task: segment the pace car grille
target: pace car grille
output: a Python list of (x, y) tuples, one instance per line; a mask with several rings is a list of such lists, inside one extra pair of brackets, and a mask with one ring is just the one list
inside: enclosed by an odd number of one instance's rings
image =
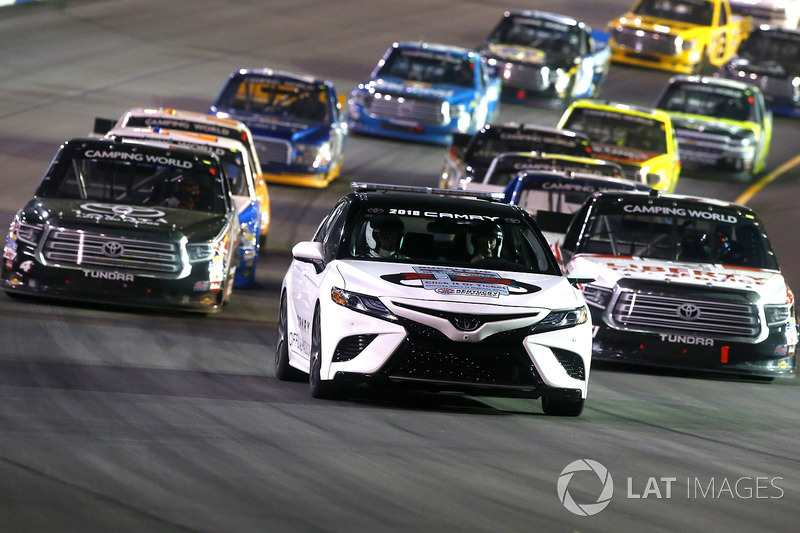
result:
[(676, 53), (675, 40), (673, 36), (655, 32), (631, 28), (623, 27), (617, 29), (613, 35), (618, 46), (642, 54), (652, 54), (673, 55)]
[(401, 120), (425, 125), (444, 126), (449, 120), (449, 116), (445, 117), (442, 111), (442, 101), (405, 96), (389, 95), (382, 95), (378, 96), (367, 96), (365, 103), (365, 107), (369, 115), (374, 118)]
[(263, 163), (268, 163), (289, 164), (291, 160), (291, 144), (287, 141), (279, 139), (260, 138), (254, 139), (254, 143), (259, 159)]
[(151, 241), (66, 229), (54, 229), (47, 234), (42, 249), (42, 257), (46, 263), (67, 267), (82, 268), (111, 269), (142, 275), (178, 275), (182, 270), (181, 250), (178, 243)]
[(612, 326), (621, 329), (657, 333), (661, 332), (696, 336), (711, 335), (718, 338), (737, 339), (753, 339), (759, 335), (760, 325), (757, 307), (751, 294), (738, 291), (727, 291), (660, 284), (642, 284), (619, 289), (613, 301), (609, 316)]
[(377, 334), (369, 334), (367, 335), (356, 335), (346, 337), (340, 340), (332, 356), (332, 362), (341, 362), (350, 361), (361, 353), (377, 336)]
[(411, 321), (400, 320), (408, 333), (407, 337), (384, 367), (381, 373), (394, 377), (467, 384), (509, 386), (541, 386), (542, 382), (522, 343), (528, 328), (498, 333), (478, 343), (469, 343), (452, 341), (435, 329)]

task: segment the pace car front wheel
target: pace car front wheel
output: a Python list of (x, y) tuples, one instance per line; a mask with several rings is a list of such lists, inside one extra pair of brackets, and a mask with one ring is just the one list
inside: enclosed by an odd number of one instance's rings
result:
[(315, 311), (312, 324), (312, 335), (309, 365), (309, 383), (311, 396), (320, 399), (330, 399), (336, 396), (333, 380), (321, 380), (321, 335), (320, 312), (319, 307)]
[(289, 364), (288, 341), (288, 336), (287, 301), (285, 293), (281, 299), (280, 304), (279, 319), (277, 339), (275, 354), (275, 373), (277, 378), (282, 381), (301, 381), (305, 377), (304, 373), (296, 369)]
[(542, 409), (546, 415), (557, 416), (569, 416), (576, 417), (581, 414), (584, 406), (584, 399), (578, 399), (564, 398), (553, 396), (542, 396)]

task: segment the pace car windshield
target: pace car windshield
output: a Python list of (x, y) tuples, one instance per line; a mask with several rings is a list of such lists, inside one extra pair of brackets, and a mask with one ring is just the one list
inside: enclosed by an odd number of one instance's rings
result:
[(364, 208), (356, 217), (345, 237), (348, 246), (343, 258), (378, 261), (432, 264), (551, 274), (556, 275), (560, 273), (545, 240), (521, 218), (491, 216), (475, 213), (457, 213), (430, 211), (420, 211), (413, 209), (374, 209)]
[(45, 178), (36, 193), (40, 198), (89, 200), (141, 206), (160, 206), (222, 214), (226, 212), (225, 191), (220, 176), (221, 170), (218, 165), (138, 152), (109, 149), (90, 149), (78, 149), (68, 155), (69, 148), (63, 148), (57, 162)]
[(583, 228), (579, 248), (575, 252), (697, 263), (720, 264), (753, 268), (779, 270), (778, 264), (761, 223), (751, 214), (732, 209), (697, 207), (690, 205), (633, 204), (610, 202), (602, 202)]

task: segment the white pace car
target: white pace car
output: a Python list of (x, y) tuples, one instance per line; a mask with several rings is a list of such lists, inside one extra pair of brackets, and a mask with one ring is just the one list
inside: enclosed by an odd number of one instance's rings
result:
[(322, 222), (313, 239), (293, 246), (293, 260), (282, 283), (279, 329), (275, 361), (276, 376), (283, 380), (308, 379), (312, 396), (321, 398), (339, 395), (348, 385), (369, 384), (493, 396), (541, 398), (544, 413), (577, 417), (583, 410), (590, 369), (592, 328), (586, 303), (576, 285), (593, 280), (583, 272), (574, 272), (565, 277), (531, 216), (519, 207), (494, 201), (491, 195), (437, 189), (353, 183), (354, 192), (342, 198)]

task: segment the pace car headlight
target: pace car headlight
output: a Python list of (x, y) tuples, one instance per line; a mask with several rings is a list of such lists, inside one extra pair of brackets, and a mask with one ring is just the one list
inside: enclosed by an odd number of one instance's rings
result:
[(342, 306), (357, 312), (363, 313), (380, 319), (396, 321), (397, 318), (378, 298), (366, 295), (345, 290), (334, 286), (331, 290), (331, 297), (334, 302)]
[(783, 325), (789, 322), (792, 315), (792, 304), (783, 304), (777, 305), (771, 304), (767, 304), (764, 309), (768, 327), (771, 327)]
[(576, 326), (587, 322), (589, 318), (589, 312), (585, 305), (573, 309), (561, 310), (553, 310), (541, 321), (532, 327), (531, 333), (541, 333), (547, 331), (562, 329)]

